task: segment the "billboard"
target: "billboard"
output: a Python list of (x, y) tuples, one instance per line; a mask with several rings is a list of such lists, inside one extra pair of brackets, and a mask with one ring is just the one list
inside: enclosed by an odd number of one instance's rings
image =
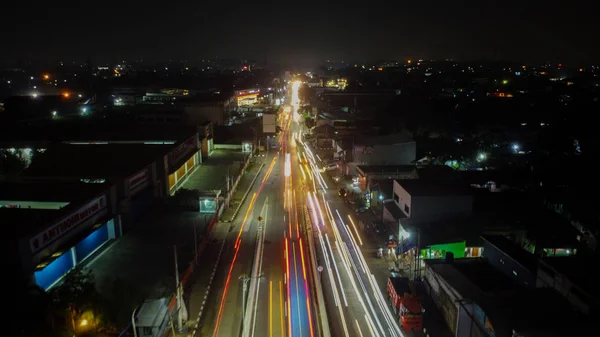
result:
[(276, 121), (275, 114), (263, 114), (263, 133), (269, 133), (273, 134), (276, 133)]

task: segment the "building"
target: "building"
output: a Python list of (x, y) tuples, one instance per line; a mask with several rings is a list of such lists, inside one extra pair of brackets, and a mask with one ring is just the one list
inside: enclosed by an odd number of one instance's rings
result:
[(117, 195), (115, 186), (107, 183), (61, 182), (40, 180), (36, 181), (0, 182), (0, 217), (9, 234), (5, 238), (7, 243), (14, 245), (10, 252), (15, 264), (19, 265), (19, 272), (30, 278), (34, 283), (47, 290), (61, 280), (66, 273), (78, 265), (82, 264), (108, 243), (122, 234)]
[(208, 121), (216, 125), (224, 125), (228, 123), (237, 107), (237, 100), (236, 96), (225, 94), (216, 94), (218, 95), (202, 96), (192, 96), (183, 98), (178, 100), (175, 107), (181, 108), (190, 124), (195, 125), (202, 125)]
[(560, 295), (551, 289), (523, 287), (482, 259), (455, 259), (453, 260), (426, 260), (425, 287), (442, 313), (450, 330), (457, 336), (463, 337), (478, 336), (510, 337), (559, 336), (574, 336), (583, 334), (591, 328), (587, 321), (583, 320)]
[(416, 159), (416, 144), (405, 131), (400, 133), (362, 139), (355, 139), (352, 152), (352, 162), (358, 165), (364, 164), (371, 165), (410, 165), (414, 163)]
[(174, 146), (133, 144), (75, 145), (62, 144), (52, 147), (37, 157), (33, 163), (19, 175), (24, 179), (33, 180), (51, 179), (55, 181), (92, 183), (108, 183), (115, 186), (124, 228), (129, 229), (148, 212), (156, 198), (168, 195), (164, 183), (167, 179), (164, 164), (160, 166)]
[(384, 221), (386, 220), (400, 224), (400, 232), (408, 232), (412, 229), (421, 224), (432, 223), (455, 217), (468, 216), (472, 215), (473, 202), (473, 198), (469, 190), (458, 185), (447, 183), (440, 183), (428, 180), (414, 179), (409, 180), (394, 180), (393, 202), (384, 203)]

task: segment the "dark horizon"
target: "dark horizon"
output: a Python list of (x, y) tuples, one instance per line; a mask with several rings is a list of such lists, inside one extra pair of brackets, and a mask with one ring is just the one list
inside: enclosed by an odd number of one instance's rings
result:
[(89, 2), (81, 3), (68, 0), (58, 8), (47, 8), (47, 3), (36, 0), (27, 4), (15, 3), (9, 9), (5, 27), (0, 34), (5, 52), (0, 58), (3, 64), (13, 64), (20, 59), (26, 62), (85, 60), (89, 55), (100, 64), (116, 59), (142, 59), (153, 62), (175, 58), (195, 63), (205, 58), (224, 55), (239, 55), (262, 62), (266, 59), (271, 63), (290, 64), (314, 64), (325, 59), (348, 60), (452, 59), (457, 60), (501, 59), (531, 62), (592, 63), (600, 59), (600, 48), (593, 43), (595, 32), (600, 31), (600, 24), (593, 16), (595, 5), (583, 5), (578, 1), (562, 4), (551, 2), (540, 7), (512, 0), (502, 1), (495, 0), (476, 4), (467, 1), (426, 5), (415, 3), (396, 3), (381, 5), (339, 5), (307, 2), (277, 7), (255, 3), (250, 5), (245, 2), (233, 3), (226, 8), (212, 5), (171, 2), (159, 11), (142, 2), (128, 3), (127, 8), (114, 1), (104, 2), (101, 7)]

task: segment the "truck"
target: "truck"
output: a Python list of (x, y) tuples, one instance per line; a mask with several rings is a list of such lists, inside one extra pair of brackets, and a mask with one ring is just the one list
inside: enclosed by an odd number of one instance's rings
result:
[(423, 322), (422, 315), (424, 311), (418, 298), (412, 292), (409, 285), (409, 279), (396, 273), (390, 273), (387, 286), (388, 292), (388, 298), (391, 303), (393, 311), (398, 317), (401, 328), (406, 330), (421, 331), (423, 330)]

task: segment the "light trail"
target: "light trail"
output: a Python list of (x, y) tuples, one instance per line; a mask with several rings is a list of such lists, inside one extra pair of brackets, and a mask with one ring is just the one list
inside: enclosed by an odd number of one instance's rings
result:
[(359, 333), (360, 337), (364, 337), (362, 331), (360, 327), (360, 323), (359, 325), (358, 320), (355, 319), (355, 323), (357, 327), (357, 329)]
[(332, 256), (332, 259), (336, 274), (339, 285), (340, 291), (342, 295), (342, 298), (346, 307), (348, 307), (347, 298), (346, 300), (345, 292), (340, 275), (335, 258), (333, 258), (334, 254), (327, 234), (325, 234), (325, 235), (327, 246), (329, 250), (330, 256)]
[(348, 218), (349, 218), (353, 228), (359, 241), (361, 246), (363, 245), (362, 241), (355, 225), (350, 215), (348, 213)]
[[(364, 258), (357, 244), (352, 235), (348, 226), (344, 224), (343, 220), (337, 209), (336, 212), (341, 223), (341, 228), (343, 228), (350, 240), (350, 243), (353, 248), (356, 258), (364, 271), (367, 275), (367, 280), (373, 291), (374, 298), (386, 321), (388, 328), (387, 332), (383, 327), (376, 313), (375, 308), (369, 296), (368, 295), (367, 288), (359, 274), (353, 258), (350, 260), (354, 267), (355, 274), (358, 279), (372, 314), (375, 319), (375, 322), (380, 331), (385, 335), (398, 336), (404, 336), (392, 315), (390, 310), (387, 305), (383, 304), (385, 301), (373, 277), (368, 276), (372, 275)], [(352, 256), (346, 244), (346, 251), (349, 256)], [(374, 323), (372, 327), (376, 327)]]

